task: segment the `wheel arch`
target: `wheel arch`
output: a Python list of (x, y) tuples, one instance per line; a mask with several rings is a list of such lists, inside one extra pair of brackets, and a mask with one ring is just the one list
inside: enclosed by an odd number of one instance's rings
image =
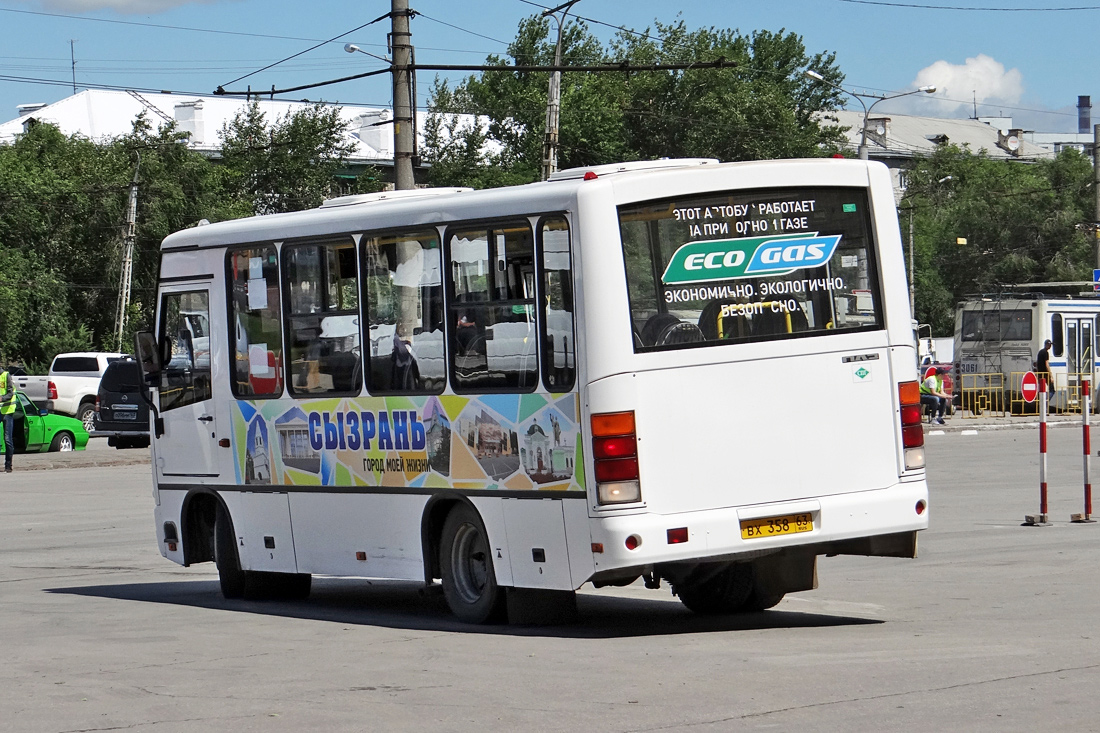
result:
[(188, 492), (182, 504), (180, 514), (180, 534), (183, 546), (183, 566), (214, 561), (213, 545), (215, 520), (219, 506), (225, 511), (232, 521), (232, 514), (224, 500), (218, 492), (204, 488), (197, 488)]
[(425, 584), (430, 585), (435, 578), (442, 577), (439, 558), (443, 526), (449, 513), (458, 505), (464, 504), (472, 509), (481, 518), (481, 514), (476, 507), (465, 495), (452, 492), (444, 492), (434, 495), (429, 499), (422, 513), (421, 528), (422, 553), (424, 562)]

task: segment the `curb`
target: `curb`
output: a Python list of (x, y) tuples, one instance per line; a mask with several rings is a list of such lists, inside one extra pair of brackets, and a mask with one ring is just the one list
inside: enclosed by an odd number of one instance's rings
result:
[(37, 471), (55, 469), (74, 469), (142, 465), (151, 465), (151, 455), (145, 451), (136, 451), (138, 455), (98, 455), (102, 451), (75, 451), (70, 453), (17, 454), (13, 460), (14, 472)]
[[(981, 422), (968, 424), (964, 421), (945, 425), (931, 425), (925, 424), (925, 434), (956, 433), (967, 431), (996, 431), (1026, 429), (1038, 429), (1040, 423), (1037, 419), (1030, 421), (1020, 421), (1000, 423)], [(1048, 430), (1060, 427), (1081, 427), (1081, 421), (1077, 415), (1077, 419), (1067, 419), (1047, 420)]]

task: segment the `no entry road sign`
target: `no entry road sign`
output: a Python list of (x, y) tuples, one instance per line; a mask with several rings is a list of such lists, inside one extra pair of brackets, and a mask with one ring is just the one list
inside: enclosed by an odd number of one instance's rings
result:
[(1023, 375), (1021, 389), (1022, 396), (1026, 403), (1030, 403), (1034, 401), (1038, 394), (1038, 379), (1036, 373), (1029, 371)]

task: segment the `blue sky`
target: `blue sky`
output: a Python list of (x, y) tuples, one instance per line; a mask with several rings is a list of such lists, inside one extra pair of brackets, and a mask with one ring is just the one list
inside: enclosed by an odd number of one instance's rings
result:
[[(598, 22), (589, 26), (600, 38), (609, 39), (618, 25), (642, 32), (656, 20), (672, 22), (679, 14), (690, 28), (713, 26), (743, 31), (785, 29), (802, 36), (810, 53), (832, 50), (851, 90), (888, 94), (934, 83), (941, 91), (881, 104), (876, 110), (955, 117), (979, 116), (1013, 116), (1017, 126), (1039, 131), (1076, 132), (1078, 94), (1096, 98), (1095, 121), (1100, 122), (1100, 91), (1095, 63), (1095, 28), (1100, 27), (1100, 0), (1071, 3), (1034, 0), (771, 0), (674, 3), (656, 0), (579, 0), (573, 13)], [(385, 55), (388, 19), (354, 30), (389, 11), (387, 0), (0, 0), (0, 121), (15, 118), (17, 104), (56, 101), (72, 93), (73, 55), (77, 90), (91, 85), (210, 94), (216, 87), (266, 89), (312, 83), (380, 68), (384, 63), (365, 55), (344, 53), (343, 44), (352, 41), (370, 53)], [(419, 64), (479, 64), (491, 53), (503, 54), (521, 19), (554, 4), (524, 0), (410, 0), (410, 6), (422, 14), (412, 21), (413, 42)], [(389, 106), (391, 99), (387, 74), (291, 95), (291, 97)], [(420, 72), (418, 95), (423, 110), (433, 73)], [(251, 73), (324, 41), (339, 38), (274, 68)], [(1084, 10), (1060, 11), (1071, 4)]]

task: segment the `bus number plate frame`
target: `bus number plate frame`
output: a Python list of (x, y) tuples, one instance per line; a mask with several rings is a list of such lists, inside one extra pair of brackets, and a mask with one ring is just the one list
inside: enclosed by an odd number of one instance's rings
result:
[(742, 539), (755, 539), (780, 536), (808, 532), (814, 530), (812, 513), (808, 512), (746, 520), (741, 520), (740, 525)]

